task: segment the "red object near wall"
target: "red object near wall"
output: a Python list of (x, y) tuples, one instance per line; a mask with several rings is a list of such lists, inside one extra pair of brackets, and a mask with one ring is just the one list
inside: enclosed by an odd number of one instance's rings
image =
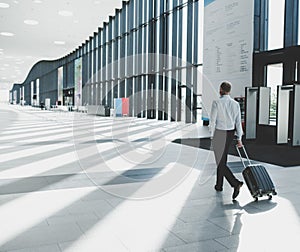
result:
[(122, 98), (122, 115), (124, 116), (128, 116), (129, 114), (129, 98)]

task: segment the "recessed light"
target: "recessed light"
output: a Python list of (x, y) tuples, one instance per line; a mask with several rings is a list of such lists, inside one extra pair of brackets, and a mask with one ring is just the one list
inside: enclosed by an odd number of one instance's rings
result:
[(64, 45), (65, 43), (65, 41), (54, 41), (54, 44), (59, 45)]
[(35, 20), (24, 20), (24, 23), (28, 25), (35, 25), (39, 24), (39, 22)]
[(40, 4), (41, 3), (43, 2), (40, 0), (35, 0), (32, 2)]
[(2, 77), (3, 81), (4, 80), (8, 79), (6, 77)]
[(8, 8), (11, 6), (9, 4), (5, 3), (0, 3), (0, 8)]
[(59, 14), (59, 15), (67, 17), (73, 16), (73, 13), (70, 11), (64, 10), (62, 10), (58, 12)]
[(16, 3), (14, 4), (18, 4), (20, 2), (16, 0), (12, 2)]
[(9, 37), (14, 36), (14, 34), (10, 32), (1, 32), (0, 35), (4, 36), (8, 36)]
[(94, 1), (94, 4), (100, 4), (100, 1)]
[(80, 22), (77, 20), (72, 21), (77, 24), (78, 23)]
[(3, 64), (3, 66), (7, 67), (11, 66), (8, 64)]

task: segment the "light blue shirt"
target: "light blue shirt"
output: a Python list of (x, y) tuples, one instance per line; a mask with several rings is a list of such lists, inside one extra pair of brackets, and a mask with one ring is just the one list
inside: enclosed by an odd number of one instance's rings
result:
[(241, 121), (241, 117), (240, 106), (238, 102), (233, 99), (228, 95), (222, 95), (219, 100), (214, 100), (212, 104), (210, 119), (210, 130), (211, 136), (213, 136), (215, 129), (224, 130), (236, 130), (236, 135), (238, 140), (241, 140), (243, 133), (243, 131)]

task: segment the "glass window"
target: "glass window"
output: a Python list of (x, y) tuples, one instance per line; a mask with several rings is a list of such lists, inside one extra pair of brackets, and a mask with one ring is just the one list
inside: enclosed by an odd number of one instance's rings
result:
[(283, 48), (284, 38), (284, 18), (285, 4), (285, 0), (279, 0), (273, 1), (275, 0), (269, 0), (269, 12), (268, 33), (268, 50), (278, 49), (279, 48)]
[(98, 63), (98, 49), (97, 47), (95, 51), (96, 53), (95, 60), (95, 64), (94, 62), (96, 70), (94, 80), (96, 82), (98, 82), (98, 66), (99, 68)]
[(149, 64), (148, 65), (149, 60), (148, 62), (149, 45), (149, 25), (145, 26), (147, 27), (143, 27), (143, 39), (144, 37), (143, 50), (144, 55), (143, 58), (143, 72), (146, 73), (148, 72)]
[(282, 85), (283, 79), (283, 64), (281, 63), (277, 63), (279, 64), (275, 64), (269, 65), (267, 67), (267, 87), (271, 87), (270, 107), (270, 121), (271, 123), (275, 123), (276, 119), (276, 114), (277, 94), (277, 87), (278, 85)]
[(203, 63), (203, 27), (204, 19), (203, 21), (204, 14), (203, 16), (204, 10), (204, 6), (203, 1), (199, 2), (198, 5), (199, 7), (198, 12), (199, 10), (198, 15), (198, 62), (195, 63)]
[(99, 68), (100, 72), (99, 70), (100, 76), (99, 81), (102, 82), (103, 80), (103, 71), (102, 73), (103, 69), (103, 50), (104, 52), (103, 47), (102, 45), (100, 48), (100, 70)]
[(91, 82), (94, 82), (95, 81), (94, 76), (94, 51), (91, 51), (90, 55), (91, 57), (91, 65), (90, 67), (91, 73), (90, 72)]
[(178, 43), (174, 41), (173, 40), (173, 29), (177, 28), (175, 27), (177, 26), (173, 27), (173, 13), (172, 13), (167, 16), (168, 27), (167, 25), (168, 38), (167, 39), (168, 43), (167, 47), (168, 49), (167, 53), (169, 56), (168, 58), (169, 60), (167, 64), (167, 68), (171, 68), (172, 66), (172, 57), (173, 43)]
[(161, 19), (157, 19), (159, 20), (154, 23), (155, 25), (155, 33), (156, 31), (155, 38), (155, 52), (153, 53), (157, 53), (155, 59), (156, 57), (155, 63), (156, 71), (160, 71), (160, 58), (159, 54), (161, 49), (160, 47), (162, 46), (160, 41), (161, 39), (160, 28), (162, 20)]
[(110, 40), (111, 38), (110, 45), (110, 65), (111, 63), (110, 71), (111, 71), (110, 75), (110, 79), (112, 79), (114, 75), (113, 76), (114, 70), (114, 58), (115, 54), (114, 50), (115, 46), (115, 40), (114, 42), (115, 36), (115, 18), (112, 19), (111, 27), (111, 31)]
[(187, 11), (188, 9), (186, 4), (182, 10), (182, 56), (183, 64), (186, 64), (187, 58), (187, 25), (188, 25), (187, 21), (188, 21)]

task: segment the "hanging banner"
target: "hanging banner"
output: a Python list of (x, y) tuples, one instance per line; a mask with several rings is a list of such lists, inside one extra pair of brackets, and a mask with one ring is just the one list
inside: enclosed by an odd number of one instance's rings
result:
[(129, 98), (122, 98), (122, 115), (124, 116), (128, 116), (129, 114)]
[(122, 98), (115, 98), (114, 101), (115, 114), (117, 117), (121, 117), (122, 115)]
[(212, 101), (218, 98), (219, 94), (219, 87), (222, 81), (226, 80), (232, 83), (232, 88), (231, 97), (237, 97), (244, 96), (246, 86), (252, 86), (252, 65), (253, 41), (254, 1), (236, 0), (204, 0), (204, 37), (203, 60), (203, 107), (202, 120), (209, 120), (209, 116), (211, 108)]
[(63, 97), (63, 67), (59, 67), (57, 71), (58, 71), (58, 96), (57, 105), (62, 105)]
[(74, 80), (75, 84), (74, 90), (75, 94), (75, 104), (78, 108), (78, 106), (82, 106), (82, 58), (78, 58), (80, 59), (76, 59), (74, 63), (75, 67), (75, 71), (74, 72), (75, 76)]

